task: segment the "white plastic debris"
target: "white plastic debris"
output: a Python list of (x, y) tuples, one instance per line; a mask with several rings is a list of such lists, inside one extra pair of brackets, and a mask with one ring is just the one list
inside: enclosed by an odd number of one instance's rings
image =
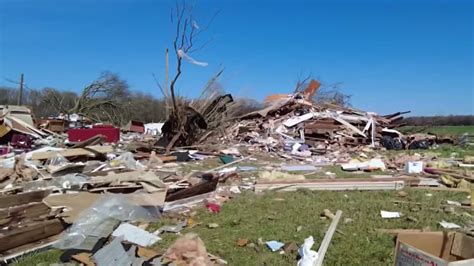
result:
[(271, 240), (273, 241), (268, 241), (265, 243), (269, 249), (273, 252), (280, 250), (284, 245), (284, 243), (277, 241)]
[(238, 186), (231, 186), (229, 190), (231, 193), (237, 194), (241, 194), (241, 192)]
[(398, 212), (394, 212), (386, 211), (381, 210), (380, 213), (381, 213), (381, 217), (384, 218), (400, 218), (401, 216), (402, 215)]
[(200, 29), (199, 25), (198, 24), (194, 19), (192, 22), (192, 27), (195, 29)]
[(423, 172), (423, 162), (421, 161), (415, 161), (411, 162), (407, 162), (405, 166), (405, 169), (406, 173), (411, 174), (418, 174)]
[(145, 129), (145, 134), (152, 135), (161, 135), (161, 130), (164, 124), (165, 123), (148, 123), (144, 125)]
[(368, 161), (362, 162), (350, 162), (345, 164), (341, 164), (342, 169), (347, 171), (366, 170), (379, 170), (384, 171), (386, 170), (386, 166), (382, 160), (378, 158), (375, 158)]
[(312, 250), (311, 249), (314, 244), (314, 240), (312, 236), (308, 237), (304, 241), (303, 245), (300, 247), (298, 251), (301, 258), (298, 262), (296, 266), (311, 266), (315, 265), (315, 263), (318, 257), (318, 253), (316, 251)]
[(238, 149), (234, 147), (231, 147), (231, 148), (220, 150), (221, 153), (228, 155), (240, 156), (241, 155)]
[(299, 116), (292, 117), (283, 122), (283, 126), (284, 125), (287, 127), (292, 127), (300, 123), (310, 119), (313, 117), (313, 113), (312, 112)]
[(208, 65), (209, 64), (205, 62), (201, 62), (194, 59), (188, 55), (182, 50), (181, 49), (177, 51), (179, 57), (186, 59), (189, 62), (195, 65), (201, 66), (203, 67), (207, 67)]
[(125, 240), (129, 242), (134, 243), (138, 245), (147, 247), (152, 245), (161, 239), (161, 238), (142, 229), (136, 226), (132, 225), (128, 223), (122, 223), (112, 234), (112, 236), (117, 237), (121, 237)]
[(461, 206), (462, 206), (460, 202), (448, 200), (446, 201), (448, 205)]
[(454, 223), (449, 222), (442, 220), (442, 221), (438, 223), (444, 228), (449, 229), (459, 229), (462, 227)]
[(110, 162), (111, 167), (116, 167), (121, 165), (124, 166), (129, 169), (140, 170), (145, 170), (146, 167), (141, 163), (138, 161), (134, 159), (134, 155), (130, 152), (126, 152), (117, 157)]
[(222, 174), (231, 173), (237, 171), (237, 167), (229, 167), (219, 170), (219, 172), (217, 173)]

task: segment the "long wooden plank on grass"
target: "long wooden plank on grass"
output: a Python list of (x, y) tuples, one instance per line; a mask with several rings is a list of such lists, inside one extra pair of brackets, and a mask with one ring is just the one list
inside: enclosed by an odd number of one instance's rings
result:
[(329, 227), (318, 250), (318, 257), (314, 265), (317, 266), (322, 266), (325, 255), (330, 244), (333, 236), (335, 232), (340, 219), (342, 215), (342, 211), (338, 210), (336, 213), (335, 217)]
[(59, 151), (36, 152), (32, 154), (32, 159), (35, 160), (45, 160), (54, 157), (58, 153), (63, 156), (65, 157), (84, 156), (92, 157), (96, 157), (97, 154), (101, 154), (113, 152), (114, 148), (111, 146), (90, 146), (92, 147), (81, 148), (67, 149)]
[(39, 190), (37, 191), (27, 192), (23, 193), (19, 193), (14, 195), (10, 195), (0, 196), (0, 208), (7, 208), (15, 206), (22, 205), (34, 202), (40, 202), (51, 193), (51, 190)]
[(54, 219), (31, 224), (21, 228), (17, 228), (0, 234), (0, 252), (2, 252), (19, 246), (43, 239), (61, 232), (65, 229), (64, 223), (59, 219)]

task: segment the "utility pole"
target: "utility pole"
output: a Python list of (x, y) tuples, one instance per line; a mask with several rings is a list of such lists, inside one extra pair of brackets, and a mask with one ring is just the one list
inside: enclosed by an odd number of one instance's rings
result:
[(20, 85), (19, 90), (17, 102), (17, 105), (22, 105), (23, 88), (24, 78), (24, 74), (22, 73), (21, 72), (19, 87)]
[(168, 93), (169, 91), (169, 84), (168, 86), (169, 80), (169, 67), (168, 52), (168, 48), (166, 49), (165, 60), (165, 82), (164, 87), (165, 95), (166, 111), (167, 117), (169, 113), (168, 99), (169, 97)]
[(168, 49), (166, 49), (165, 64), (165, 90), (166, 94), (168, 94), (169, 88), (169, 64), (168, 53)]

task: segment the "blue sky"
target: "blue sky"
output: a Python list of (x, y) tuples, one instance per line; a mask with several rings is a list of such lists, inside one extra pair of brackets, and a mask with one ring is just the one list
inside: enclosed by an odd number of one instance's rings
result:
[[(382, 113), (409, 110), (418, 115), (474, 114), (474, 1), (461, 0), (439, 1), (435, 0), (391, 1), (378, 0), (342, 1), (282, 1), (207, 0), (187, 2), (196, 4), (194, 15), (198, 23), (202, 25), (219, 9), (220, 13), (202, 40), (212, 39), (211, 45), (192, 55), (195, 59), (209, 63), (209, 67), (201, 67), (185, 63), (182, 78), (178, 84), (181, 95), (196, 97), (209, 78), (224, 65), (225, 71), (221, 81), (227, 91), (237, 96), (262, 100), (267, 94), (291, 92), (299, 76), (310, 74), (327, 84), (342, 82), (342, 92), (352, 95), (352, 104), (360, 109)], [(0, 85), (10, 85), (4, 78), (17, 79), (23, 71), (29, 87), (38, 88), (47, 87), (79, 91), (104, 71), (116, 72), (127, 80), (133, 90), (147, 92), (160, 97), (151, 73), (164, 80), (164, 50), (170, 46), (175, 32), (170, 22), (170, 13), (175, 1), (124, 0), (0, 0)]]

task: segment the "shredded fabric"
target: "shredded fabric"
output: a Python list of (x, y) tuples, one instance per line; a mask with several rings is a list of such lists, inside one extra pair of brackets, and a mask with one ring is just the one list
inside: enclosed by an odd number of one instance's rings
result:
[(208, 66), (208, 63), (204, 62), (201, 62), (194, 59), (188, 55), (182, 50), (181, 49), (177, 51), (179, 57), (186, 59), (188, 61), (193, 64), (204, 67)]
[(193, 20), (192, 23), (192, 27), (196, 29), (199, 29), (199, 26), (195, 20)]

